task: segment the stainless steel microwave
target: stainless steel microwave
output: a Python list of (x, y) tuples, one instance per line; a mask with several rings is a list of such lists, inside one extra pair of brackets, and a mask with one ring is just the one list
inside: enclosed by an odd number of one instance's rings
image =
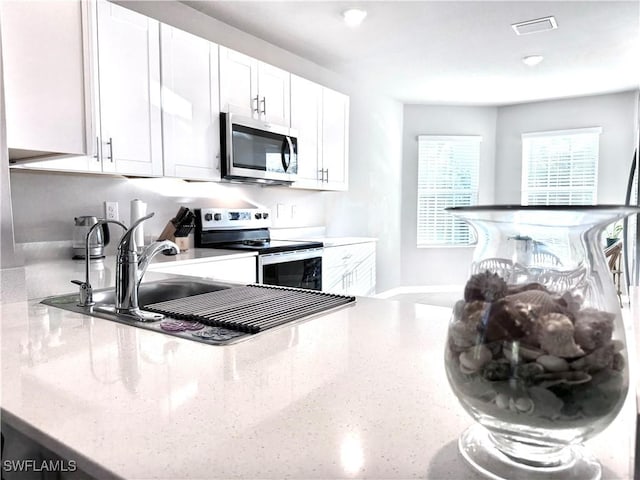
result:
[(297, 132), (289, 127), (272, 124), (268, 122), (229, 113), (221, 113), (221, 169), (222, 177), (229, 180), (259, 183), (290, 183), (296, 180), (298, 167), (297, 160)]

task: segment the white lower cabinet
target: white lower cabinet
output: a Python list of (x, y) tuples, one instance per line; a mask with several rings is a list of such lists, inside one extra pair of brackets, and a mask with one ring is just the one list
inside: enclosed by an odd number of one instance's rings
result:
[(365, 296), (374, 294), (376, 290), (376, 245), (374, 241), (345, 245), (324, 247), (323, 260), (323, 270), (322, 274), (323, 282), (322, 290), (328, 293)]
[(225, 282), (246, 284), (257, 283), (256, 256), (227, 259), (220, 259), (177, 265), (167, 265), (163, 263), (155, 263), (150, 266), (149, 270), (157, 272), (198, 277)]

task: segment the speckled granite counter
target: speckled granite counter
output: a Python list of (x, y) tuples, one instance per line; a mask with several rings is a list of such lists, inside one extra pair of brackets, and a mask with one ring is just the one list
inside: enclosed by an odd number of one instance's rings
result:
[[(443, 365), (443, 344), (450, 311), (444, 308), (359, 297), (355, 306), (263, 333), (237, 345), (214, 347), (39, 305), (36, 299), (1, 304), (2, 419), (62, 457), (74, 460), (82, 470), (99, 478), (172, 479), (270, 478), (474, 479), (479, 477), (464, 462), (457, 451), (457, 437), (472, 422), (453, 397), (446, 380)], [(633, 478), (635, 397), (630, 395), (622, 413), (609, 428), (587, 444), (604, 464), (604, 479)], [(57, 286), (66, 292), (67, 284)]]

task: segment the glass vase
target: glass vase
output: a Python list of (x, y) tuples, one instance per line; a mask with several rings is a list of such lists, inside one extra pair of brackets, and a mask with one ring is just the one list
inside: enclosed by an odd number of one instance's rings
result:
[(607, 225), (628, 215), (640, 212), (639, 208), (623, 206), (480, 206), (449, 208), (449, 212), (469, 223), (476, 231), (477, 243), (462, 299), (456, 303), (448, 329), (444, 366), (451, 387), (464, 409), (478, 422), (463, 433), (459, 440), (459, 448), (464, 458), (475, 468), (489, 477), (506, 479), (569, 478), (584, 480), (601, 476), (601, 464), (580, 444), (604, 429), (616, 416), (624, 403), (629, 384), (627, 346), (621, 310), (601, 241), (602, 232)]

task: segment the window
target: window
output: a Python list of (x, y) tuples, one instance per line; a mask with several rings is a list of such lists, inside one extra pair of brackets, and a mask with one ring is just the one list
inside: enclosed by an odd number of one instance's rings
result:
[(423, 135), (418, 137), (418, 189), (417, 212), (417, 247), (444, 245), (468, 245), (474, 241), (473, 232), (467, 224), (443, 210), (448, 207), (477, 205), (478, 199), (479, 157), (481, 136), (437, 136)]
[(556, 204), (579, 205), (591, 205), (596, 203), (597, 175), (599, 148), (599, 135), (602, 129), (598, 127), (590, 128), (530, 133), (523, 134), (522, 200), (523, 205), (552, 205)]

